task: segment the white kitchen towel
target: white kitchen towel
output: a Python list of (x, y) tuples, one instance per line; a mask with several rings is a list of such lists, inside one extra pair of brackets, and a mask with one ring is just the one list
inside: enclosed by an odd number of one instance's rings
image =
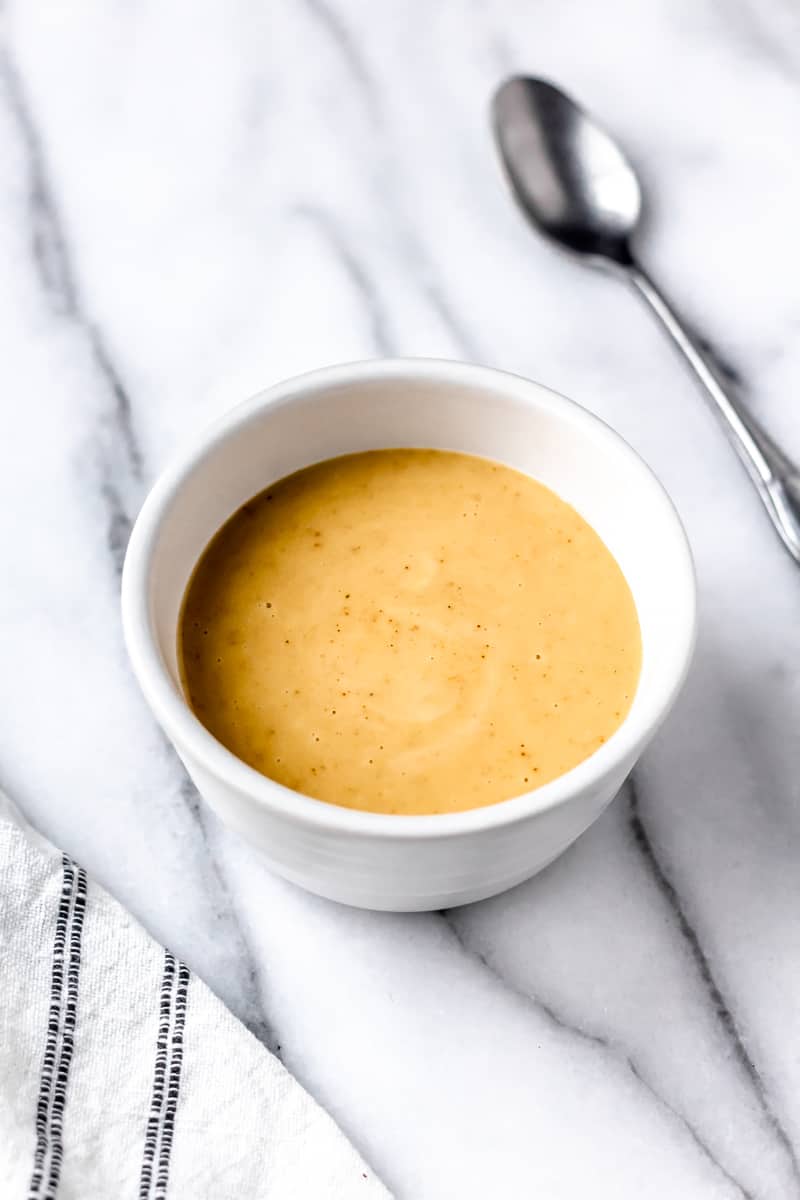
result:
[(48, 1200), (234, 1200), (386, 1200), (388, 1194), (326, 1113), (178, 959), (153, 942), (117, 902), (88, 880), (83, 870), (32, 832), (0, 793), (0, 1198)]

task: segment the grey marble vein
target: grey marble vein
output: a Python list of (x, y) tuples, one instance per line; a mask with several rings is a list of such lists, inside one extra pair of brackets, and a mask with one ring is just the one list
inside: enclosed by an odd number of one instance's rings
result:
[(206, 810), (197, 791), (189, 777), (184, 775), (180, 793), (195, 823), (203, 844), (207, 866), (212, 878), (214, 892), (222, 902), (230, 920), (229, 931), (235, 945), (239, 968), (237, 973), (241, 982), (235, 1006), (239, 1017), (254, 1036), (280, 1058), (281, 1046), (271, 1020), (266, 1014), (260, 968), (257, 959), (236, 909), (234, 896), (221, 865), (210, 844)]
[(360, 91), (369, 115), (374, 119), (379, 115), (379, 94), (366, 61), (358, 45), (337, 10), (326, 0), (305, 0), (306, 7), (315, 21), (324, 31), (326, 35), (335, 48)]
[[(450, 336), (458, 350), (473, 362), (485, 362), (485, 355), (476, 340), (460, 318), (439, 282), (434, 278), (431, 270), (417, 259), (417, 280), (421, 290)], [(415, 246), (414, 253), (419, 253)]]
[[(745, 53), (749, 54), (754, 51), (765, 60), (765, 64), (780, 71), (789, 82), (796, 84), (800, 81), (800, 74), (797, 49), (800, 32), (800, 14), (795, 3), (786, 3), (766, 5), (762, 0), (731, 0), (730, 4), (725, 6), (726, 31), (736, 35)], [(777, 18), (785, 24), (785, 37), (777, 36)]]
[(318, 205), (305, 203), (294, 206), (292, 215), (306, 221), (321, 237), (343, 270), (368, 316), (372, 343), (376, 352), (381, 355), (394, 355), (398, 349), (396, 341), (391, 331), (389, 318), (377, 288), (366, 268), (351, 244), (342, 225), (333, 214), (328, 212)]
[[(98, 376), (111, 403), (107, 421), (111, 428), (113, 449), (101, 455), (101, 474), (100, 493), (107, 510), (107, 541), (116, 571), (120, 571), (134, 515), (128, 502), (123, 499), (123, 490), (138, 491), (143, 471), (142, 454), (134, 431), (130, 398), (98, 326), (89, 314), (77, 288), (74, 269), (58, 206), (50, 179), (41, 139), (26, 96), (24, 85), (7, 45), (0, 46), (0, 80), (20, 138), (25, 150), (28, 175), (30, 233), (32, 259), (43, 291), (56, 314), (72, 322), (84, 337)], [(123, 450), (120, 458), (117, 445)]]
[(521, 988), (506, 977), (483, 951), (472, 945), (459, 924), (456, 912), (446, 909), (439, 914), (462, 950), (487, 971), (503, 989), (512, 994), (545, 1018), (550, 1024), (591, 1047), (601, 1051), (608, 1057), (630, 1072), (637, 1082), (656, 1104), (678, 1123), (704, 1157), (738, 1193), (745, 1200), (756, 1200), (752, 1192), (746, 1189), (713, 1154), (710, 1148), (687, 1118), (659, 1093), (638, 1069), (631, 1056), (609, 1039), (589, 1031), (565, 1019), (539, 997)]
[(106, 478), (101, 484), (100, 493), (105, 505), (107, 514), (106, 535), (106, 544), (117, 576), (121, 576), (125, 556), (133, 525), (133, 521), (116, 486), (110, 479)]
[(72, 268), (59, 218), (52, 194), (39, 134), (32, 117), (19, 73), (6, 44), (0, 45), (0, 77), (8, 106), (14, 117), (17, 130), (24, 146), (27, 158), (31, 251), (40, 282), (55, 311), (75, 317), (79, 309)]
[(366, 63), (338, 13), (324, 0), (306, 0), (307, 5), (335, 44), (346, 67), (358, 83), (366, 114), (379, 126), (374, 132), (371, 175), (380, 196), (382, 209), (388, 218), (414, 282), (458, 351), (472, 361), (485, 361), (484, 353), (474, 337), (463, 322), (434, 272), (433, 264), (411, 222), (398, 201), (396, 173), (389, 148), (391, 140), (382, 129), (377, 101), (378, 92)]
[(690, 921), (680, 897), (659, 859), (642, 819), (637, 772), (633, 773), (626, 783), (629, 799), (629, 827), (634, 841), (641, 853), (661, 894), (668, 906), (683, 938), (706, 991), (713, 1010), (727, 1038), (734, 1056), (750, 1082), (760, 1108), (787, 1157), (800, 1195), (800, 1168), (794, 1146), (773, 1107), (760, 1074), (747, 1049), (732, 1012), (723, 995), (699, 936)]
[(723, 381), (733, 385), (740, 390), (744, 390), (745, 382), (739, 369), (708, 340), (703, 336), (695, 335), (699, 346), (710, 360), (717, 373)]

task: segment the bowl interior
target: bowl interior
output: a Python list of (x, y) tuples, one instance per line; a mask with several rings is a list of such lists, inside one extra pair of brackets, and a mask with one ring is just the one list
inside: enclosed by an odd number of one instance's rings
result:
[(242, 503), (283, 476), (322, 459), (358, 450), (409, 446), (442, 448), (484, 455), (534, 476), (571, 504), (596, 529), (618, 561), (633, 592), (644, 640), (642, 674), (628, 721), (656, 721), (680, 682), (690, 650), (694, 618), (694, 590), (691, 563), (685, 537), (671, 504), (649, 469), (613, 431), (582, 409), (536, 384), (478, 368), (411, 361), (335, 369), (290, 382), (235, 409), (201, 438), (155, 492), (149, 503), (146, 562), (150, 632), (177, 695), (181, 698), (176, 649), (177, 626), (184, 589), (201, 552), (218, 528)]

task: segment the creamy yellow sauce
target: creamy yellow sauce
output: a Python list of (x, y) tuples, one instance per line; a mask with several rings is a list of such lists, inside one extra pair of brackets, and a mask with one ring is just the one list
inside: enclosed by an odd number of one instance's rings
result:
[(383, 450), (332, 459), (290, 476), (246, 503), (208, 545), (188, 586), (178, 643), (185, 690), (196, 715), (219, 741), (256, 770), (300, 792), (337, 805), (386, 813), (443, 813), (496, 803), (552, 780), (588, 757), (616, 730), (630, 707), (641, 669), (641, 640), (634, 600), (619, 566), (594, 530), (551, 490), (514, 470), (478, 457), (432, 450)]

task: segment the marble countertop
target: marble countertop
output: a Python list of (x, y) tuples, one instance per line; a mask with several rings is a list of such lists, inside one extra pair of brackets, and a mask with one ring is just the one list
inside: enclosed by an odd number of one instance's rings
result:
[[(73, 855), (198, 972), (321, 1101), (400, 1200), (497, 1197), (772, 1200), (800, 1197), (800, 572), (779, 546), (737, 462), (674, 354), (632, 292), (561, 257), (527, 231), (503, 188), (487, 129), (486, 101), (498, 80), (518, 69), (558, 79), (617, 132), (644, 173), (651, 201), (641, 247), (647, 265), (702, 332), (765, 424), (800, 459), (800, 154), (800, 10), (788, 0), (562, 0), (360, 4), (354, 0), (129, 3), (79, 0), (67, 6), (17, 0), (0, 16), (0, 324), (3, 427), (0, 442), (0, 646), (0, 780), (33, 822)], [(695, 667), (682, 700), (637, 774), (596, 826), (542, 876), (497, 899), (445, 914), (395, 916), (345, 910), (278, 881), (197, 799), (153, 723), (125, 662), (118, 611), (119, 567), (131, 523), (150, 483), (183, 435), (246, 394), (310, 366), (386, 353), (475, 359), (537, 378), (602, 414), (645, 455), (676, 499), (697, 555), (702, 623)]]

